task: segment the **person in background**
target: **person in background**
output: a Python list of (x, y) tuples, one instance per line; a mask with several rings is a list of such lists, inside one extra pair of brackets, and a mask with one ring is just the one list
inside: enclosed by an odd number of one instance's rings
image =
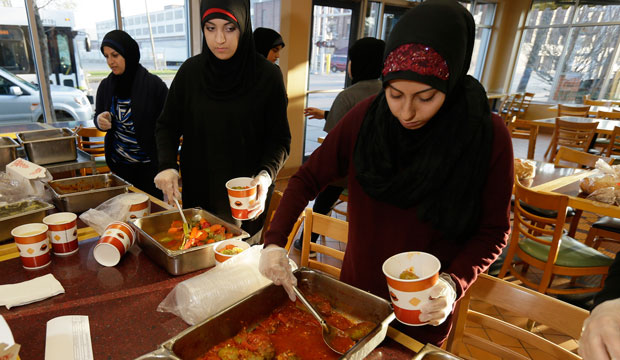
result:
[(603, 290), (595, 296), (593, 309), (590, 315), (584, 323), (578, 350), (579, 354), (585, 360), (601, 360), (620, 359), (620, 252), (618, 252), (609, 270)]
[[(273, 181), (289, 155), (291, 138), (286, 111), (286, 94), (280, 69), (255, 51), (251, 28), (249, 0), (202, 0), (200, 6), (201, 22), (204, 38), (201, 54), (191, 57), (182, 64), (173, 81), (162, 113), (157, 122), (156, 133), (160, 164), (155, 183), (164, 193), (169, 202), (180, 197), (177, 158), (179, 139), (183, 136), (180, 158), (180, 168), (182, 176), (182, 199), (184, 208), (199, 207), (231, 223), (239, 225), (253, 237), (250, 242), (259, 239), (265, 216), (262, 211), (273, 187)], [(251, 220), (241, 222), (233, 219), (225, 185), (228, 180), (239, 177), (253, 177), (253, 184), (258, 184), (258, 198), (249, 215)]]
[(261, 27), (257, 27), (254, 31), (253, 35), (256, 49), (257, 52), (265, 57), (269, 61), (275, 64), (280, 56), (280, 52), (285, 45), (281, 36), (279, 33), (272, 29)]
[(157, 76), (148, 72), (140, 63), (140, 51), (137, 42), (126, 31), (114, 30), (107, 33), (101, 42), (101, 50), (112, 72), (99, 84), (96, 97), (95, 124), (98, 129), (107, 132), (105, 138), (105, 148), (106, 162), (111, 171), (141, 190), (159, 198), (163, 196), (161, 191), (154, 186), (153, 179), (158, 171), (158, 158), (155, 137), (155, 123), (161, 112), (168, 92), (166, 84)]
[(349, 223), (348, 240), (340, 277), (341, 281), (389, 300), (388, 288), (382, 270), (384, 261), (395, 254), (412, 251), (421, 251), (435, 255), (441, 263), (439, 280), (431, 291), (431, 300), (421, 308), (420, 320), (429, 325), (410, 327), (394, 321), (391, 325), (422, 343), (443, 344), (450, 330), (454, 304), (499, 255), (507, 243), (510, 229), (510, 201), (513, 184), (513, 152), (510, 134), (500, 117), (491, 115), (485, 90), (477, 80), (467, 75), (474, 47), (475, 25), (472, 15), (455, 0), (428, 0), (407, 11), (396, 24), (387, 41), (382, 72), (383, 89), (377, 96), (364, 100), (347, 113), (328, 134), (323, 142), (290, 180), (267, 233), (259, 264), (261, 273), (283, 287), (293, 300), (296, 281), (288, 264), (287, 253), (283, 247), (295, 221), (306, 205), (327, 185), (337, 179), (347, 176), (349, 197), (348, 207)]
[[(349, 62), (347, 70), (353, 84), (338, 94), (329, 111), (325, 111), (311, 107), (304, 109), (304, 114), (312, 119), (322, 119), (327, 118), (324, 128), (326, 132), (331, 131), (341, 118), (359, 102), (380, 92), (382, 88), (382, 83), (379, 79), (383, 65), (383, 54), (385, 47), (385, 42), (375, 38), (368, 37), (357, 40), (348, 51)], [(313, 207), (313, 211), (322, 214), (328, 214), (344, 189), (343, 184), (330, 184), (316, 198)], [(301, 251), (303, 235), (294, 242), (294, 247)], [(318, 234), (313, 233), (311, 238), (312, 242), (316, 242)], [(317, 256), (312, 251), (311, 256)]]

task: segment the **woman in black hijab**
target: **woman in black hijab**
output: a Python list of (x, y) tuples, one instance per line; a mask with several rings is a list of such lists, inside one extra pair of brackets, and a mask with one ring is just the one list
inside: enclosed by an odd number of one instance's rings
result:
[[(185, 208), (200, 207), (227, 221), (240, 225), (249, 233), (258, 238), (264, 222), (263, 210), (277, 174), (289, 154), (291, 139), (286, 112), (286, 96), (281, 71), (256, 52), (252, 35), (248, 0), (202, 0), (201, 5), (201, 22), (204, 35), (202, 53), (186, 60), (180, 68), (172, 83), (163, 112), (157, 122), (156, 134), (160, 166), (160, 172), (155, 179), (156, 185), (163, 190), (169, 202), (180, 196), (178, 188), (177, 155), (180, 137), (183, 137), (180, 162), (183, 186), (182, 200)], [(225, 182), (236, 177), (254, 177), (254, 182), (259, 185), (259, 198), (250, 216), (251, 220), (242, 223), (232, 218)]]
[(510, 136), (500, 117), (491, 115), (484, 88), (477, 80), (467, 75), (474, 43), (475, 28), (472, 15), (455, 0), (429, 0), (407, 11), (395, 26), (387, 42), (382, 73), (383, 89), (377, 96), (361, 102), (345, 115), (310, 158), (290, 180), (265, 238), (266, 247), (261, 256), (259, 268), (264, 275), (290, 290), (295, 281), (283, 260), (285, 255), (282, 248), (296, 218), (310, 200), (325, 186), (336, 179), (348, 176), (349, 201), (348, 205), (349, 225), (348, 240), (340, 280), (389, 300), (389, 295), (382, 269), (384, 261), (395, 254), (412, 251), (421, 251), (435, 255), (441, 263), (439, 280), (431, 291), (430, 300), (421, 307), (405, 310), (394, 306), (397, 316), (427, 323), (429, 325), (410, 327), (395, 321), (392, 325), (421, 342), (441, 345), (450, 331), (453, 306), (475, 280), (500, 254), (508, 239), (510, 200), (513, 182), (513, 156)]
[(158, 170), (158, 160), (155, 142), (155, 122), (163, 107), (168, 90), (164, 82), (157, 76), (149, 73), (139, 62), (140, 58), (139, 45), (124, 31), (114, 30), (106, 34), (101, 44), (101, 50), (112, 73), (100, 83), (97, 92), (95, 118), (95, 126), (106, 133), (105, 140), (106, 163), (112, 171), (138, 188), (158, 198), (162, 198), (162, 192), (155, 187), (153, 179)]
[(265, 57), (266, 59), (275, 64), (280, 56), (280, 52), (285, 45), (281, 36), (279, 33), (272, 29), (261, 27), (257, 27), (254, 31), (253, 35), (257, 52)]

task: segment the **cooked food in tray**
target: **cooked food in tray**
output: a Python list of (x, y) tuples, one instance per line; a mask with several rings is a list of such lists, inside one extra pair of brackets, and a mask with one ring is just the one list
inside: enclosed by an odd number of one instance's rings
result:
[(63, 183), (54, 183), (50, 186), (59, 194), (68, 194), (87, 191), (106, 188), (107, 187), (111, 187), (115, 185), (111, 179), (104, 182), (82, 181), (77, 181), (73, 183), (61, 184)]
[(36, 201), (23, 201), (19, 202), (11, 203), (6, 205), (0, 206), (0, 219), (9, 217), (41, 209), (49, 207), (47, 203)]
[[(317, 320), (309, 313), (301, 302), (294, 302), (286, 301), (283, 305), (279, 306), (266, 318), (256, 323), (244, 327), (237, 335), (218, 344), (212, 348), (198, 360), (240, 359), (275, 359), (279, 360), (288, 359), (338, 359), (340, 355), (329, 349), (323, 340), (321, 327)], [(320, 295), (313, 294), (306, 297), (320, 313), (329, 324), (344, 331), (346, 335), (335, 340), (333, 344), (337, 346), (338, 350), (345, 352), (354, 346), (356, 342), (372, 331), (376, 324), (365, 321), (359, 322), (346, 315), (334, 310), (328, 300)]]
[(187, 249), (191, 247), (199, 246), (209, 244), (231, 238), (234, 236), (225, 226), (218, 224), (212, 224), (200, 216), (198, 220), (188, 219), (188, 228), (186, 231), (183, 227), (184, 223), (180, 220), (176, 220), (171, 223), (170, 227), (166, 233), (160, 233), (152, 235), (154, 239), (168, 249), (173, 250), (180, 250)]

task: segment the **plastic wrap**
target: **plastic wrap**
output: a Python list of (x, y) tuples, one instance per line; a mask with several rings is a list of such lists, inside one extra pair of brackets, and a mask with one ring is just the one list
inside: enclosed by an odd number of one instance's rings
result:
[(18, 202), (25, 199), (29, 195), (26, 195), (25, 189), (22, 185), (17, 179), (11, 178), (8, 174), (4, 172), (0, 172), (0, 205), (4, 205), (8, 203)]
[(174, 288), (159, 305), (157, 310), (161, 312), (170, 312), (182, 318), (186, 323), (193, 325), (200, 322), (235, 303), (263, 287), (268, 285), (272, 282), (260, 274), (258, 266), (262, 245), (257, 245), (220, 264), (213, 269), (177, 284)]
[(536, 173), (536, 162), (532, 160), (528, 160), (515, 158), (514, 161), (514, 170), (516, 177), (520, 180), (531, 179), (535, 177)]
[(131, 198), (132, 194), (120, 194), (102, 203), (94, 209), (90, 209), (80, 215), (80, 219), (99, 234), (101, 235), (109, 224), (115, 221), (127, 221), (130, 214), (130, 209), (133, 199)]

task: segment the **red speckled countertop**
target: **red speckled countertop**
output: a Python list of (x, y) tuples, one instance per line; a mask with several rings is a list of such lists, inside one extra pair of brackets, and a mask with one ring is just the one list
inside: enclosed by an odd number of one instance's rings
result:
[[(51, 265), (41, 270), (31, 271), (23, 269), (20, 258), (11, 259), (0, 263), (1, 284), (17, 283), (50, 273), (58, 279), (65, 289), (65, 293), (36, 303), (12, 308), (8, 310), (4, 307), (0, 308), (0, 313), (6, 320), (13, 333), (16, 343), (21, 344), (20, 356), (22, 360), (44, 359), (46, 324), (52, 318), (68, 315), (87, 315), (89, 319), (94, 359), (131, 359), (157, 349), (160, 344), (189, 327), (182, 319), (169, 313), (158, 312), (156, 308), (177, 283), (204, 272), (204, 270), (176, 277), (172, 276), (154, 263), (136, 246), (131, 249), (116, 267), (103, 267), (94, 260), (93, 251), (97, 238), (80, 241), (78, 252), (66, 257), (53, 256)], [(368, 357), (374, 359), (411, 359), (414, 352), (388, 338)]]

